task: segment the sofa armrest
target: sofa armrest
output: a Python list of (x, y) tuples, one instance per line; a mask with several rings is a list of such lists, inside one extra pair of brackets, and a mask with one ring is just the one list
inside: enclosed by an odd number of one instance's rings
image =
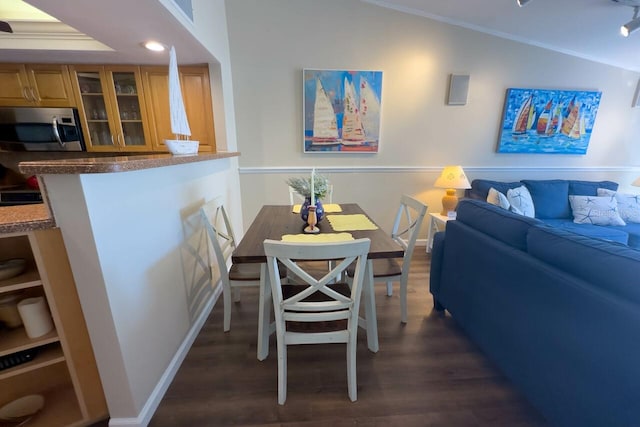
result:
[(434, 300), (434, 308), (439, 311), (441, 311), (445, 308), (438, 303), (438, 292), (440, 288), (442, 267), (443, 261), (445, 241), (445, 231), (435, 233), (433, 240), (433, 244), (431, 254), (430, 281), (430, 292), (432, 293)]

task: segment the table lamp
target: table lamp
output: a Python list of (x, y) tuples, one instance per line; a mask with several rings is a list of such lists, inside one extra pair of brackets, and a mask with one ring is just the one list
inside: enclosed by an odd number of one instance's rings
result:
[(434, 184), (435, 187), (440, 188), (446, 188), (446, 193), (442, 199), (443, 208), (441, 214), (446, 216), (448, 212), (455, 211), (458, 201), (456, 194), (456, 189), (467, 189), (471, 188), (470, 184), (461, 166), (457, 165), (455, 166), (445, 166), (441, 174)]

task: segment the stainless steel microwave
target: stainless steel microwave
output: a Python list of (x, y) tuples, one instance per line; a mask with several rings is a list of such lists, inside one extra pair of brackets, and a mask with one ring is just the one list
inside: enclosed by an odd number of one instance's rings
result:
[(86, 147), (83, 138), (77, 109), (71, 108), (25, 107), (0, 107), (0, 148), (9, 151), (85, 151)]

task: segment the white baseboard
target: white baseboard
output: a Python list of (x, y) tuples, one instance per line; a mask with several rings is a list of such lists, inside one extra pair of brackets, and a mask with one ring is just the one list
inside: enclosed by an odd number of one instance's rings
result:
[(220, 281), (212, 293), (198, 317), (192, 326), (152, 392), (147, 400), (140, 413), (137, 417), (119, 418), (111, 418), (109, 421), (109, 427), (125, 426), (130, 427), (146, 427), (149, 423), (187, 354), (214, 306), (222, 292), (222, 287)]

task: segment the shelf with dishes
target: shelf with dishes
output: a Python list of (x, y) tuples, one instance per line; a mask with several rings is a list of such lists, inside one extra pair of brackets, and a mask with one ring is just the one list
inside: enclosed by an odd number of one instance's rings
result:
[[(0, 261), (19, 258), (24, 260), (24, 270), (3, 275), (0, 267), (0, 424), (16, 421), (3, 418), (10, 409), (29, 403), (34, 404), (33, 413), (27, 415), (29, 426), (55, 427), (87, 425), (105, 417), (107, 413), (101, 384), (83, 317), (61, 234), (57, 228), (24, 232), (0, 234)], [(32, 310), (37, 308), (37, 314), (35, 324)], [(43, 327), (38, 330), (33, 327), (37, 324)]]

